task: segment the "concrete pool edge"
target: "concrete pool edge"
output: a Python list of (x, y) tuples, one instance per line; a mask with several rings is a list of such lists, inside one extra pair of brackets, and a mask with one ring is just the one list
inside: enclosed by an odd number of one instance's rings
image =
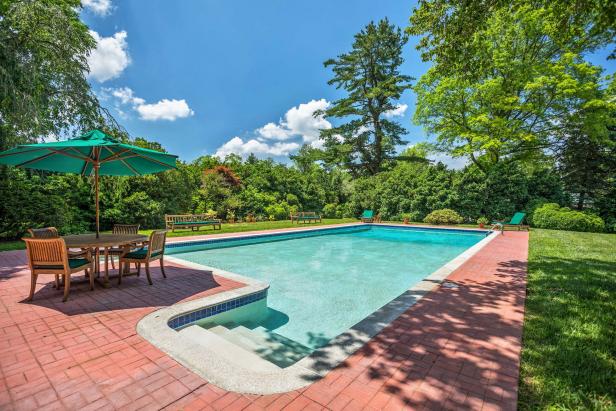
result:
[[(399, 296), (333, 339), (325, 346), (315, 351), (295, 364), (274, 372), (256, 372), (240, 367), (215, 353), (204, 346), (180, 337), (179, 333), (167, 325), (172, 318), (183, 314), (267, 289), (269, 284), (233, 273), (172, 257), (164, 257), (168, 260), (188, 268), (208, 271), (215, 275), (246, 284), (246, 286), (229, 291), (163, 308), (147, 315), (137, 323), (137, 333), (190, 370), (216, 385), (230, 391), (254, 394), (272, 394), (292, 391), (311, 384), (339, 365), (408, 309), (437, 287), (453, 272), (479, 251), (497, 236), (498, 232), (491, 232), (483, 239), (447, 263)], [(382, 224), (386, 226), (415, 228), (414, 226), (404, 225)], [(311, 231), (319, 228), (313, 227), (306, 230), (294, 230), (292, 232)], [(418, 226), (416, 228), (430, 229), (432, 227)], [(354, 224), (343, 224), (347, 227)]]

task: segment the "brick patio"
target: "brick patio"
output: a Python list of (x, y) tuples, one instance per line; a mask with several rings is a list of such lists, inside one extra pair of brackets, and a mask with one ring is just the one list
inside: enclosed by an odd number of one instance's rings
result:
[(72, 287), (68, 303), (61, 303), (61, 292), (53, 289), (50, 277), (41, 276), (33, 302), (25, 303), (30, 281), (23, 250), (0, 254), (0, 410), (78, 409), (82, 411), (104, 409), (188, 410), (193, 409), (347, 409), (516, 410), (519, 359), (525, 297), (528, 233), (508, 232), (493, 241), (447, 278), (458, 284), (458, 288), (440, 288), (429, 294), (323, 379), (302, 390), (280, 395), (256, 396), (226, 392), (187, 370), (136, 334), (135, 325), (145, 315), (162, 306), (231, 289), (242, 285), (208, 273), (171, 265), (164, 280), (157, 267), (153, 269), (154, 286), (148, 286), (144, 277), (126, 277), (121, 287), (88, 291), (85, 284)]

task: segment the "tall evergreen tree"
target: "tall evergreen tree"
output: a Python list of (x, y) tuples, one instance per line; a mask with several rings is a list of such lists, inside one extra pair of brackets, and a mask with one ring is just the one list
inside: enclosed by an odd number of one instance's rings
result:
[(388, 118), (387, 114), (397, 108), (396, 103), (404, 91), (410, 87), (411, 78), (400, 73), (399, 66), (403, 63), (402, 50), (407, 40), (401, 30), (384, 19), (376, 24), (372, 22), (356, 35), (351, 51), (324, 62), (324, 66), (332, 68), (334, 76), (328, 83), (346, 91), (348, 96), (336, 101), (324, 112), (326, 116), (349, 120), (343, 124), (321, 131), (321, 137), (324, 141), (325, 162), (342, 165), (356, 175), (373, 175), (382, 170), (385, 161), (393, 157), (397, 145), (404, 144), (402, 137), (407, 131), (396, 122)]

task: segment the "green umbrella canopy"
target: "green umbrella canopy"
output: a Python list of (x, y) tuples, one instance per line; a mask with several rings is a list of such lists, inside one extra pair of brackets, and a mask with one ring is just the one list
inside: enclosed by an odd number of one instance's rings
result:
[(96, 233), (99, 234), (99, 194), (98, 185), (99, 175), (132, 176), (155, 173), (176, 168), (176, 162), (177, 156), (139, 147), (121, 143), (110, 136), (99, 130), (92, 130), (78, 137), (64, 141), (22, 145), (0, 153), (0, 164), (26, 168), (59, 172), (80, 174), (84, 176), (94, 175), (95, 184), (96, 218)]
[(177, 156), (121, 143), (110, 136), (98, 130), (92, 130), (78, 137), (64, 141), (34, 144), (22, 145), (0, 153), (0, 164), (10, 165), (20, 167), (59, 172), (80, 174), (85, 176), (94, 174), (95, 165), (99, 164), (98, 174), (102, 175), (131, 176), (155, 173), (175, 168)]

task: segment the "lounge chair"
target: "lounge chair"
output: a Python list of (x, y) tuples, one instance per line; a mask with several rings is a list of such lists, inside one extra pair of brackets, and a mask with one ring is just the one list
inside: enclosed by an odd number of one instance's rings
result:
[(151, 279), (150, 270), (150, 262), (157, 260), (160, 260), (160, 267), (163, 277), (166, 278), (163, 262), (165, 247), (165, 245), (167, 230), (158, 230), (151, 233), (148, 241), (143, 244), (148, 247), (124, 253), (124, 254), (120, 256), (120, 262), (118, 280), (118, 285), (121, 284), (123, 272), (123, 264), (137, 263), (137, 273), (139, 276), (141, 264), (144, 264), (148, 282), (151, 286), (153, 284)]
[(492, 222), (492, 230), (500, 229), (502, 233), (506, 227), (517, 227), (518, 231), (521, 229), (525, 229), (528, 230), (529, 225), (523, 225), (523, 221), (526, 215), (525, 213), (521, 212), (516, 212), (510, 221), (496, 221)]
[(363, 214), (360, 217), (361, 221), (365, 223), (368, 222), (373, 222), (374, 218), (374, 214), (373, 210), (364, 210)]
[(86, 251), (85, 258), (69, 258), (67, 247), (63, 238), (60, 237), (56, 238), (23, 238), (26, 244), (28, 260), (31, 272), (31, 281), (30, 294), (26, 301), (31, 301), (34, 294), (38, 275), (47, 274), (51, 274), (55, 275), (55, 288), (59, 290), (59, 276), (62, 276), (64, 281), (64, 291), (63, 302), (67, 301), (70, 288), (70, 276), (75, 273), (85, 270), (89, 278), (90, 286), (90, 290), (94, 290), (94, 271), (93, 260), (90, 251)]

